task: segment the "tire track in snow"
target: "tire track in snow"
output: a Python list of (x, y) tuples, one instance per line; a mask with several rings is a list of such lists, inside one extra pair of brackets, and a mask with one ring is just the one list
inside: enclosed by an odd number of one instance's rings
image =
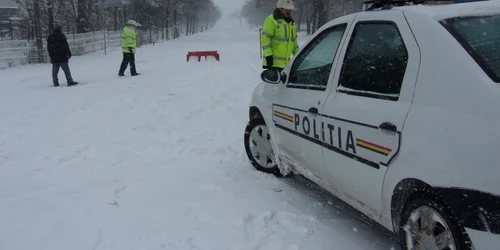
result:
[(102, 243), (103, 237), (103, 231), (97, 220), (95, 215), (86, 204), (85, 209), (85, 210), (88, 215), (90, 219), (95, 225), (97, 228), (97, 236), (96, 236), (91, 248), (93, 250), (97, 250)]
[(303, 216), (287, 212), (276, 212), (268, 210), (257, 214), (250, 213), (243, 218), (244, 229), (243, 230), (246, 239), (251, 250), (299, 250), (301, 246), (314, 231), (313, 223), (316, 221), (312, 216)]
[[(358, 242), (362, 239), (366, 244), (370, 244), (375, 249), (399, 249), (398, 237), (386, 229), (356, 210), (346, 203), (337, 198), (307, 179), (299, 175), (283, 179), (282, 181), (298, 192), (306, 195), (312, 204), (310, 209), (313, 210), (317, 219), (321, 224), (334, 231), (346, 235), (346, 238), (354, 242)], [(291, 201), (288, 204), (298, 208), (303, 209), (302, 205)], [(352, 231), (357, 232), (352, 235)]]

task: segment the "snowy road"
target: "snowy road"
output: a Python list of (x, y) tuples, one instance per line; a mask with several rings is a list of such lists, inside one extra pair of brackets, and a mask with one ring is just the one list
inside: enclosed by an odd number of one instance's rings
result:
[[(120, 51), (101, 53), (72, 58), (70, 64), (75, 80), (89, 84), (73, 87), (51, 88), (50, 65), (31, 65), (0, 71), (0, 249), (5, 250), (150, 250), (161, 249), (184, 250), (190, 249), (205, 250), (379, 250), (399, 249), (395, 241), (360, 221), (347, 209), (296, 180), (282, 180), (254, 171), (244, 155), (243, 131), (248, 119), (248, 105), (253, 88), (259, 82), (260, 66), (257, 31), (239, 25), (239, 21), (223, 20), (216, 27), (203, 33), (137, 49), (137, 67), (142, 76), (118, 78), (117, 72), (121, 57)], [(188, 50), (219, 50), (222, 62), (186, 63), (185, 56)]]

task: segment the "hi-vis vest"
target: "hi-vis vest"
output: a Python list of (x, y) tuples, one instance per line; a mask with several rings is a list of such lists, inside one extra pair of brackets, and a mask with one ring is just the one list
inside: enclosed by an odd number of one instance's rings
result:
[(133, 53), (136, 53), (136, 36), (135, 31), (128, 27), (124, 27), (123, 31), (122, 32), (122, 52), (125, 53), (130, 53), (130, 50), (129, 52), (128, 47), (132, 47)]
[(295, 55), (299, 49), (297, 38), (297, 29), (295, 23), (290, 24), (283, 19), (276, 20), (273, 14), (270, 14), (265, 20), (261, 38), (261, 42), (264, 56), (263, 61), (263, 66), (268, 66), (265, 57), (272, 55), (273, 57), (273, 67), (277, 67), (284, 68), (288, 63), (292, 54)]

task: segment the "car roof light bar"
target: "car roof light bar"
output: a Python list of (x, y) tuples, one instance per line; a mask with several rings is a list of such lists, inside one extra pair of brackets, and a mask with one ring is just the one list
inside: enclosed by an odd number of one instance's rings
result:
[(370, 5), (371, 4), (372, 5), (364, 10), (367, 11), (372, 11), (376, 9), (388, 10), (391, 9), (396, 6), (396, 7), (410, 5), (415, 5), (428, 4), (435, 5), (448, 4), (452, 4), (455, 2), (452, 0), (447, 1), (445, 0), (364, 0), (364, 4), (366, 5)]

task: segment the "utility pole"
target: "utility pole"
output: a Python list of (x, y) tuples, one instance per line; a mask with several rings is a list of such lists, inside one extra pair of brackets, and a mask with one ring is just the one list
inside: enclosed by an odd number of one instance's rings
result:
[(40, 63), (44, 62), (43, 44), (42, 39), (42, 38), (41, 15), (39, 1), (35, 0), (34, 3), (34, 10), (35, 28), (35, 32), (36, 42), (38, 54), (38, 62)]

